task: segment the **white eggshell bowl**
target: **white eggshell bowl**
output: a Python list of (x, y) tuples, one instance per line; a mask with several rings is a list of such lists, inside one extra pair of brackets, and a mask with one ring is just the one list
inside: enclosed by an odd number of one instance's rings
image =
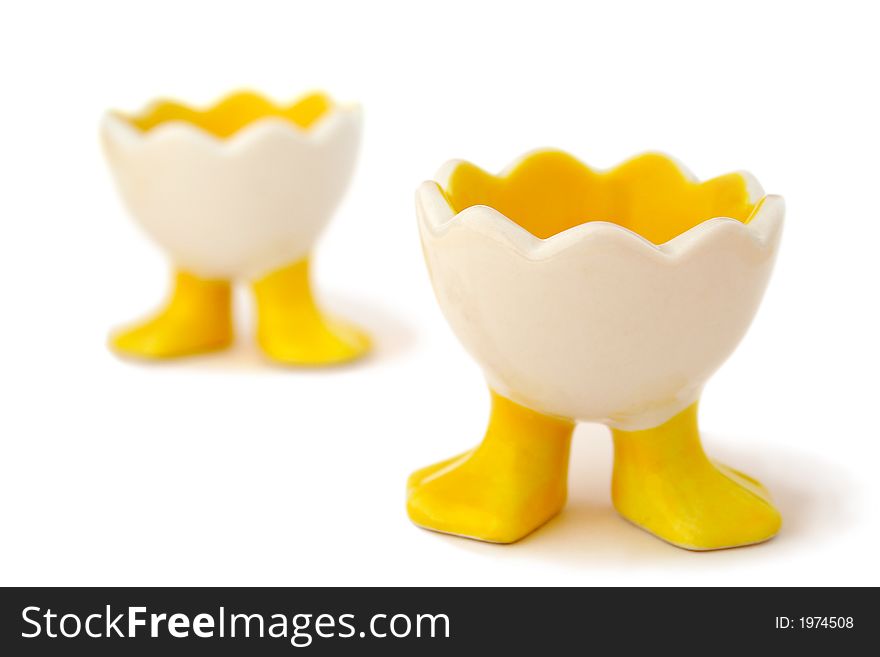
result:
[[(256, 119), (229, 136), (219, 137), (190, 121), (170, 120), (143, 131), (129, 117), (113, 111), (104, 116), (101, 130), (104, 147), (124, 202), (145, 231), (168, 253), (177, 267), (207, 279), (255, 278), (305, 256), (332, 215), (352, 175), (361, 134), (361, 112), (359, 106), (335, 104), (307, 129), (274, 115)], [(151, 114), (148, 106), (141, 115)]]
[[(586, 221), (541, 240), (493, 207), (477, 203), (457, 213), (444, 191), (450, 176), (464, 163), (455, 160), (444, 167), (435, 180), (423, 183), (416, 194), (420, 233), (433, 287), (442, 309), (458, 339), (483, 368), (491, 388), (515, 402), (545, 414), (606, 424), (629, 432), (658, 426), (696, 402), (706, 381), (733, 351), (753, 318), (767, 284), (779, 244), (784, 212), (783, 200), (777, 196), (766, 196), (751, 175), (742, 174), (751, 202), (760, 203), (748, 223), (733, 218), (710, 217), (666, 242), (657, 245), (622, 226), (605, 221)], [(694, 178), (682, 168), (679, 175), (691, 182)]]

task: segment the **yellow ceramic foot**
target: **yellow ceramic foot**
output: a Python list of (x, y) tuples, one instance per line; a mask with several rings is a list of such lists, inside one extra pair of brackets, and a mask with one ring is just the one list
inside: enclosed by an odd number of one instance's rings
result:
[(701, 446), (697, 422), (697, 405), (696, 403), (665, 424), (649, 430), (629, 432), (614, 430), (615, 458), (612, 492), (614, 504), (620, 514), (638, 526), (677, 546), (694, 550), (710, 550), (747, 545), (766, 541), (777, 533), (781, 524), (781, 517), (770, 501), (768, 493), (760, 483), (744, 474), (712, 462), (707, 458)]
[(110, 346), (122, 355), (152, 359), (174, 358), (223, 349), (231, 344), (233, 337), (231, 310), (231, 289), (228, 281), (203, 279), (183, 271), (176, 273), (171, 297), (164, 308), (151, 318), (135, 326), (121, 330), (111, 335)]
[(573, 423), (540, 414), (493, 393), (491, 420), (482, 444), (472, 451), (415, 472), (408, 481), (408, 515), (415, 524), (428, 529), (498, 543), (514, 543), (544, 524), (561, 510), (566, 500), (568, 459)]
[(353, 360), (365, 354), (370, 348), (370, 338), (355, 326), (322, 313), (313, 299), (309, 278), (309, 263), (307, 258), (292, 265), (275, 271), (255, 282), (253, 288), (256, 297), (259, 345), (269, 358), (285, 364), (315, 366), (337, 364)]

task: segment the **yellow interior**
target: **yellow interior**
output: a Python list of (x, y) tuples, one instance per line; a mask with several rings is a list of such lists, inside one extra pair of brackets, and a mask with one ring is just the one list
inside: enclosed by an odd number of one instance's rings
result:
[(140, 130), (146, 132), (159, 125), (172, 121), (181, 121), (193, 124), (206, 131), (220, 138), (229, 137), (244, 127), (257, 120), (268, 117), (275, 117), (287, 120), (302, 129), (309, 129), (334, 106), (328, 95), (318, 92), (309, 94), (301, 98), (289, 106), (280, 106), (258, 94), (251, 92), (238, 92), (227, 97), (208, 109), (195, 109), (173, 101), (159, 101), (141, 115), (119, 115)]
[(659, 154), (644, 154), (606, 172), (594, 171), (573, 157), (558, 151), (540, 151), (523, 160), (514, 170), (499, 178), (467, 162), (455, 167), (444, 192), (457, 213), (476, 204), (494, 208), (539, 238), (544, 239), (580, 224), (592, 221), (606, 221), (621, 225), (660, 245), (712, 217), (728, 217), (748, 223), (758, 204), (750, 202), (745, 178), (739, 174), (729, 174), (700, 183), (689, 180), (672, 160)]

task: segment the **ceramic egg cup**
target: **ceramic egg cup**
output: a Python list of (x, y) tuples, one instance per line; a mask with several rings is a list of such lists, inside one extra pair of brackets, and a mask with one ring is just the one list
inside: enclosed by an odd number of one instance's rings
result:
[(624, 518), (672, 544), (694, 550), (710, 550), (759, 543), (776, 535), (782, 521), (763, 486), (749, 476), (708, 459), (702, 448), (697, 422), (697, 404), (705, 382), (734, 350), (757, 310), (778, 249), (785, 207), (780, 196), (767, 196), (748, 173), (734, 173), (700, 183), (674, 161), (662, 155), (644, 154), (606, 172), (595, 171), (563, 152), (541, 150), (522, 159), (498, 177), (463, 161), (452, 161), (417, 191), (417, 212), (426, 261), (439, 304), (455, 334), (485, 372), (492, 398), (491, 418), (483, 442), (473, 450), (413, 473), (408, 483), (408, 514), (416, 524), (432, 530), (498, 543), (516, 542), (552, 518), (565, 506), (570, 440), (576, 421), (600, 422), (611, 428), (614, 442), (613, 505)]
[(252, 284), (257, 310), (257, 340), (264, 353), (275, 362), (297, 365), (325, 365), (348, 361), (363, 355), (369, 348), (369, 337), (349, 323), (326, 315), (314, 300), (309, 274), (310, 253), (318, 236), (331, 217), (351, 178), (360, 137), (360, 108), (338, 105), (321, 92), (308, 95), (288, 106), (279, 106), (257, 94), (241, 91), (202, 111), (169, 101), (157, 101), (136, 116), (110, 111), (101, 125), (105, 151), (125, 204), (138, 222), (170, 256), (175, 274), (169, 301), (154, 317), (111, 335), (111, 346), (120, 354), (149, 359), (175, 358), (223, 349), (233, 342), (231, 287), (236, 280)]

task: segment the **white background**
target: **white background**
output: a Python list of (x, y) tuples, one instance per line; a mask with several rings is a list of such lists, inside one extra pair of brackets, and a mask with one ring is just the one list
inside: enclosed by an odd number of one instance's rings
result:
[[(0, 342), (0, 584), (181, 585), (501, 584), (878, 584), (880, 481), (878, 350), (880, 190), (877, 14), (869, 2), (528, 2), (153, 2), (5, 2), (0, 10), (0, 283), (2, 290)], [(760, 313), (737, 352), (708, 385), (701, 409), (705, 442), (711, 454), (765, 481), (786, 519), (781, 535), (767, 545), (700, 555), (670, 547), (621, 520), (609, 506), (610, 438), (604, 427), (581, 426), (576, 434), (568, 506), (561, 516), (518, 545), (500, 547), (434, 534), (412, 527), (404, 512), (404, 486), (409, 471), (465, 450), (482, 438), (489, 400), (479, 369), (460, 348), (435, 304), (420, 252), (413, 209), (413, 190), (448, 158), (463, 157), (493, 171), (538, 145), (561, 147), (602, 168), (646, 149), (669, 151), (703, 178), (745, 168), (788, 202), (787, 226), (780, 259)], [(106, 332), (158, 305), (166, 289), (168, 264), (125, 215), (99, 150), (96, 124), (106, 108), (134, 109), (158, 94), (202, 104), (243, 86), (287, 100), (315, 87), (364, 104), (366, 138), (353, 186), (318, 251), (316, 277), (326, 303), (369, 326), (379, 343), (373, 358), (356, 366), (318, 373), (272, 368), (252, 346), (248, 294), (240, 295), (241, 342), (228, 354), (153, 366), (121, 362), (105, 348)]]

